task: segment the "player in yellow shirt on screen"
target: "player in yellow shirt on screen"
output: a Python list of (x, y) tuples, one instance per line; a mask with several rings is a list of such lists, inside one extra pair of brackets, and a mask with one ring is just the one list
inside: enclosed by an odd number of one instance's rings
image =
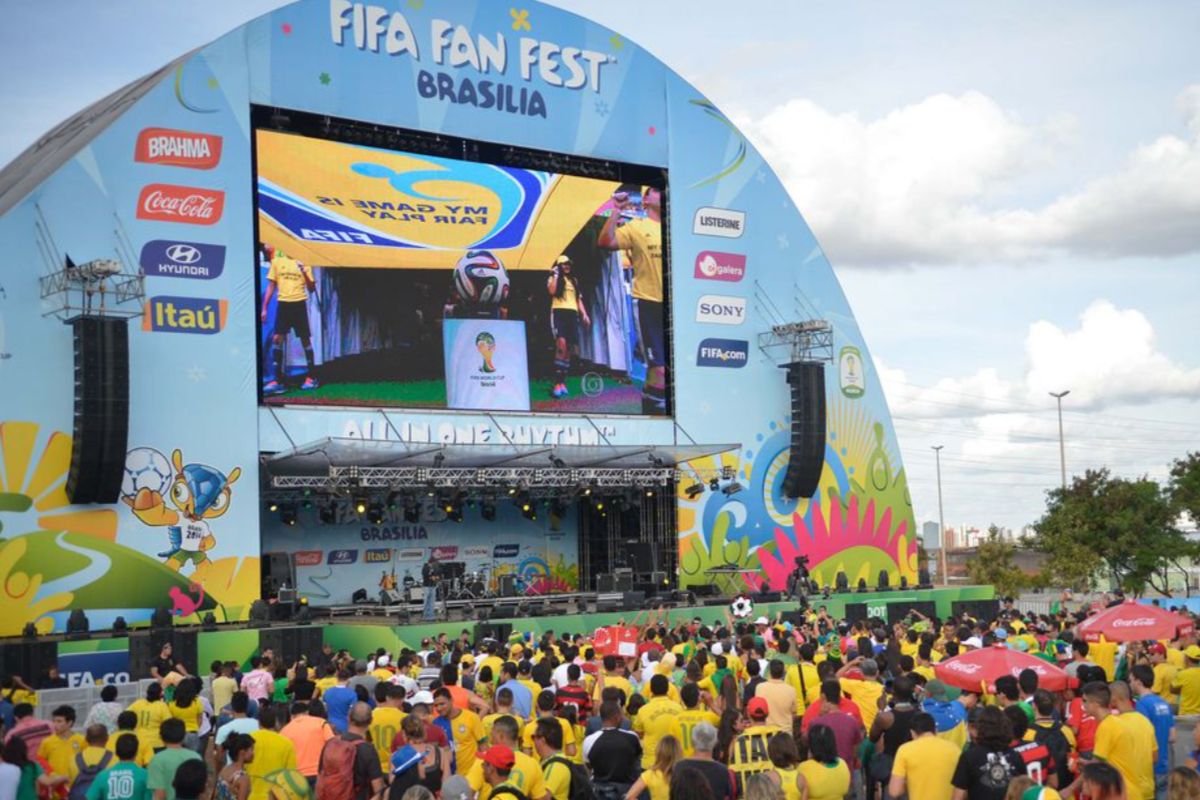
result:
[(273, 394), (285, 391), (284, 356), (286, 337), (292, 330), (299, 337), (304, 350), (307, 368), (301, 388), (307, 390), (315, 389), (319, 385), (313, 376), (315, 362), (307, 311), (307, 302), (310, 292), (315, 293), (316, 286), (312, 271), (301, 263), (269, 245), (263, 245), (263, 251), (270, 263), (260, 314), (261, 322), (266, 323), (272, 298), (277, 298), (274, 324), (270, 352), (274, 372), (263, 388), (264, 393)]
[(642, 190), (641, 205), (646, 215), (636, 216), (621, 225), (622, 212), (636, 208), (628, 190), (617, 191), (613, 196), (613, 208), (598, 237), (598, 246), (610, 250), (619, 250), (628, 254), (632, 267), (632, 295), (637, 305), (639, 335), (647, 366), (647, 375), (643, 390), (643, 414), (664, 414), (666, 410), (667, 369), (666, 364), (664, 307), (661, 190), (647, 185)]
[(555, 384), (551, 394), (557, 398), (568, 396), (566, 378), (572, 362), (572, 356), (578, 354), (580, 337), (580, 324), (587, 326), (591, 324), (575, 277), (572, 273), (573, 266), (571, 258), (564, 254), (557, 258), (547, 281), (547, 290), (551, 299), (551, 324), (555, 341)]

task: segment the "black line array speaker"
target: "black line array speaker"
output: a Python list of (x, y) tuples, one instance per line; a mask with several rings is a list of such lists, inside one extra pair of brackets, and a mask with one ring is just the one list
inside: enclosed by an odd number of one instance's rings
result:
[(953, 601), (951, 605), (952, 614), (956, 616), (967, 614), (975, 619), (989, 621), (996, 619), (999, 614), (1000, 603), (998, 599), (984, 600)]
[(6, 676), (18, 675), (31, 686), (36, 685), (39, 680), (57, 660), (57, 643), (44, 641), (22, 641), (15, 638), (0, 646), (0, 668)]
[[(302, 655), (307, 657), (311, 665), (321, 651), (323, 640), (323, 628), (317, 627), (265, 628), (259, 632), (259, 653), (270, 648), (274, 653), (276, 662), (272, 669), (280, 666), (291, 667)], [(201, 665), (205, 670), (209, 665)]]
[(129, 408), (129, 384), (128, 327), (125, 319), (90, 316), (82, 316), (72, 320), (74, 347), (74, 416), (72, 450), (66, 490), (72, 503), (115, 503), (119, 500), (127, 443)]
[(789, 498), (812, 497), (817, 490), (823, 467), (826, 436), (825, 377), (824, 363), (801, 361), (784, 365), (791, 396), (791, 432), (789, 458), (782, 486), (784, 495)]

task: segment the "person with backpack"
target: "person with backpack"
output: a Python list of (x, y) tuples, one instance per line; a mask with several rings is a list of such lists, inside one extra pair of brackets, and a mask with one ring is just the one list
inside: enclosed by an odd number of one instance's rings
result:
[(544, 782), (552, 800), (596, 800), (587, 769), (580, 764), (572, 761), (562, 755), (563, 732), (561, 727), (554, 718), (542, 718), (536, 721), (532, 737), (534, 750), (540, 760)]
[(320, 758), (316, 791), (316, 800), (367, 800), (378, 794), (385, 785), (378, 755), (374, 747), (366, 738), (373, 711), (367, 703), (359, 702), (351, 706), (347, 719), (346, 731), (326, 742)]
[[(82, 797), (86, 800), (150, 800), (151, 792), (148, 786), (148, 772), (136, 763), (140, 742), (133, 733), (125, 733), (116, 737), (115, 751), (118, 762), (104, 769), (94, 776)], [(78, 777), (72, 787), (69, 800), (76, 800), (76, 792), (80, 782)], [(105, 754), (110, 760), (113, 755), (105, 750)], [(91, 739), (89, 728), (89, 745)]]
[(1058, 780), (1057, 786), (1064, 789), (1071, 784), (1073, 777), (1071, 766), (1076, 745), (1075, 735), (1071, 728), (1054, 718), (1055, 706), (1054, 697), (1048, 690), (1039, 689), (1033, 694), (1034, 722), (1029, 728), (1034, 740), (1048, 749), (1053, 760)]
[(108, 738), (107, 730), (103, 724), (94, 724), (85, 730), (85, 746), (79, 753), (75, 754), (68, 768), (69, 787), (68, 800), (85, 800), (89, 789), (98, 775), (115, 762), (114, 755), (106, 749)]

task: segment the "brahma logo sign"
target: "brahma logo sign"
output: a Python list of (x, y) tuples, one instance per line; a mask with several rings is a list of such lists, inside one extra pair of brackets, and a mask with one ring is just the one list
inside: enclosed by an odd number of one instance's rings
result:
[(520, 548), (518, 544), (500, 544), (495, 546), (493, 554), (494, 559), (514, 558), (518, 556)]
[(701, 251), (696, 257), (694, 273), (694, 277), (698, 279), (732, 282), (740, 282), (746, 274), (746, 256), (739, 254), (728, 253), (716, 251)]
[(738, 325), (744, 322), (747, 304), (744, 298), (716, 295), (704, 295), (699, 299), (696, 314), (696, 322), (726, 325)]
[(156, 277), (176, 277), (209, 280), (222, 275), (226, 248), (222, 245), (166, 240), (152, 240), (143, 246), (140, 257), (140, 265), (147, 276)]
[(697, 355), (697, 365), (703, 367), (743, 368), (748, 360), (749, 343), (744, 340), (733, 340), (714, 338), (706, 338), (699, 345)]
[(164, 184), (151, 184), (144, 187), (140, 193), (136, 215), (138, 219), (201, 225), (213, 225), (222, 217), (225, 195), (223, 191)]
[(339, 549), (330, 551), (326, 560), (327, 565), (349, 565), (357, 562), (358, 551), (354, 549)]
[(459, 550), (458, 546), (441, 546), (432, 548), (431, 557), (432, 559), (441, 561), (452, 560), (457, 557)]
[(714, 207), (702, 207), (695, 212), (693, 233), (726, 238), (739, 238), (743, 235), (747, 213), (743, 211)]
[(299, 551), (294, 554), (294, 566), (299, 567), (304, 567), (319, 566), (322, 562), (324, 553), (318, 550), (316, 551)]
[(169, 296), (154, 296), (146, 303), (142, 326), (144, 331), (192, 333), (209, 335), (219, 333), (224, 327), (226, 322), (228, 301), (221, 299), (193, 298)]
[(185, 167), (199, 169), (211, 169), (219, 163), (222, 149), (222, 138), (217, 135), (161, 128), (146, 128), (140, 132), (135, 149), (135, 162)]

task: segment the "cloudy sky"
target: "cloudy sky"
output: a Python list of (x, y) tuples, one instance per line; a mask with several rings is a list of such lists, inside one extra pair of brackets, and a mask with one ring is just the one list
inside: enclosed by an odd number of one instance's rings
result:
[[(947, 524), (1020, 526), (1040, 516), (1044, 490), (1059, 481), (1057, 424), (1051, 391), (1071, 390), (1064, 402), (1068, 472), (1104, 465), (1118, 474), (1163, 477), (1170, 459), (1200, 445), (1200, 61), (1195, 54), (1200, 5), (1183, 3), (1007, 2), (987, 5), (936, 0), (877, 2), (732, 3), (709, 0), (554, 0), (634, 38), (680, 72), (738, 121), (780, 174), (835, 266), (884, 378), (909, 475), (918, 521), (937, 519), (932, 445), (941, 444)], [(0, 41), (7, 113), (0, 125), (0, 163), (5, 163), (62, 118), (164, 62), (281, 3), (274, 0), (211, 0), (201, 3), (51, 1), (6, 6)]]

